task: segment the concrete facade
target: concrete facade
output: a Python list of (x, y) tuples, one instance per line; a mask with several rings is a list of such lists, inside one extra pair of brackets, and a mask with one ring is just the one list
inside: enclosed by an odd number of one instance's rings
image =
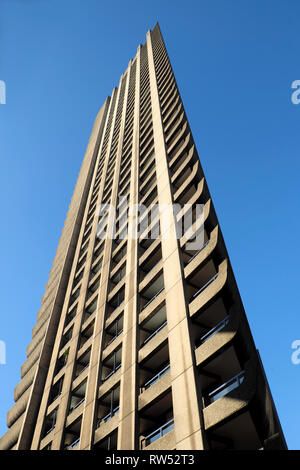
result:
[[(222, 235), (159, 26), (147, 33), (145, 44), (138, 47), (136, 57), (130, 61), (119, 83), (98, 113), (79, 175), (42, 303), (27, 351), (27, 359), (21, 368), (21, 380), (15, 389), (15, 404), (7, 414), (8, 431), (0, 440), (0, 449), (64, 450), (117, 449), (135, 450), (172, 449), (183, 450), (224, 449), (285, 449), (286, 445), (269, 387), (245, 314)], [(149, 222), (139, 208), (142, 203), (148, 209), (178, 204), (182, 209), (167, 219), (158, 212)], [(195, 250), (190, 248), (197, 222), (196, 205), (203, 207), (203, 246)], [(110, 223), (98, 211), (100, 204), (111, 204), (116, 210), (117, 227), (113, 237), (108, 236)], [(178, 225), (190, 210), (191, 224), (178, 237)], [(151, 229), (159, 227), (158, 236), (149, 237)], [(126, 198), (127, 208), (121, 205), (120, 196)], [(126, 227), (127, 236), (121, 236)]]

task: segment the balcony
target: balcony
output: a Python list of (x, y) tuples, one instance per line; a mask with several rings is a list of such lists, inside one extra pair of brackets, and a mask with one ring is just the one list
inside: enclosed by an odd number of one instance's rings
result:
[(80, 437), (79, 437), (75, 439), (72, 443), (65, 447), (65, 450), (71, 450), (78, 446), (80, 442)]
[(140, 263), (142, 264), (153, 250), (157, 248), (157, 247), (160, 242), (157, 238), (156, 240), (149, 238), (143, 238), (139, 243), (139, 255)]
[(98, 427), (102, 424), (100, 423), (105, 423), (107, 422), (114, 416), (119, 412), (119, 406), (118, 406), (112, 410), (108, 413), (102, 418), (97, 422), (97, 427)]
[(78, 307), (77, 303), (74, 308), (69, 311), (66, 316), (65, 325), (66, 326), (75, 318), (77, 311), (77, 305)]
[(100, 275), (97, 279), (90, 284), (87, 291), (86, 300), (90, 299), (93, 295), (94, 293), (98, 291), (100, 283)]
[(87, 326), (81, 333), (79, 339), (79, 345), (78, 349), (80, 350), (84, 345), (88, 344), (88, 341), (91, 340), (92, 336), (93, 336), (95, 320), (93, 318), (93, 321), (87, 325)]
[(86, 380), (83, 382), (71, 392), (71, 398), (69, 408), (69, 414), (71, 413), (83, 403), (85, 399), (87, 381)]
[(148, 191), (145, 195), (140, 201), (141, 209), (142, 209), (139, 218), (139, 233), (142, 234), (147, 227), (150, 220), (154, 220), (158, 213), (157, 206), (158, 199), (157, 186), (153, 183)]
[(147, 159), (147, 161), (144, 167), (140, 173), (140, 185), (144, 184), (144, 183), (147, 179), (155, 167), (155, 160), (153, 156), (151, 160)]
[(104, 240), (103, 242), (102, 238), (95, 248), (94, 251), (92, 259), (92, 263), (94, 263), (99, 257), (102, 253), (104, 249)]
[(140, 198), (140, 202), (142, 205), (142, 201), (144, 197), (146, 198), (148, 194), (150, 194), (152, 191), (154, 187), (155, 184), (155, 187), (157, 183), (156, 180), (156, 172), (155, 168), (154, 168), (151, 173), (148, 177), (140, 187), (139, 190)]
[(233, 390), (240, 386), (241, 384), (244, 380), (244, 371), (241, 371), (233, 377), (212, 391), (208, 394), (207, 399), (208, 403), (212, 403), (226, 395)]
[(116, 429), (108, 435), (103, 438), (102, 438), (101, 434), (97, 440), (97, 435), (98, 433), (96, 431), (95, 441), (96, 441), (93, 447), (93, 449), (106, 450), (117, 450), (117, 446), (118, 430)]
[(218, 386), (211, 386), (209, 393), (205, 393), (204, 397), (208, 406), (203, 409), (205, 428), (207, 433), (209, 448), (213, 450), (222, 449), (246, 450), (249, 449), (256, 450), (262, 447), (266, 439), (274, 433), (261, 417), (265, 415), (267, 398), (265, 394), (265, 385), (260, 389), (258, 385), (260, 373), (256, 365), (255, 354), (251, 359), (246, 362), (244, 368), (226, 380), (222, 379), (222, 383)]
[(168, 364), (167, 366), (162, 369), (162, 370), (149, 380), (143, 384), (145, 385), (142, 386), (142, 390), (145, 390), (149, 388), (162, 378), (164, 375), (168, 373), (170, 369), (170, 365)]
[[(164, 109), (162, 114), (163, 122), (164, 123), (165, 123), (171, 114), (172, 114), (179, 104), (180, 102), (178, 94), (177, 97), (173, 98), (169, 101), (167, 105)], [(159, 86), (162, 86), (164, 81), (169, 82), (170, 78), (168, 74), (168, 72), (164, 77), (163, 81), (160, 82), (159, 81)]]
[[(218, 387), (222, 385), (230, 379), (238, 374), (244, 369), (240, 351), (233, 343), (228, 343), (225, 348), (220, 349), (216, 351), (212, 349), (213, 355), (205, 354), (204, 360), (197, 365), (201, 381), (203, 396), (208, 397), (210, 392), (212, 392)], [(198, 348), (199, 351), (209, 345), (208, 339), (203, 345)], [(208, 399), (207, 404), (211, 403)]]
[(115, 267), (122, 259), (126, 254), (127, 250), (127, 245), (125, 240), (122, 248), (121, 246), (119, 249), (119, 245), (114, 249), (112, 259), (112, 269), (116, 268)]
[(78, 272), (81, 268), (85, 262), (87, 257), (87, 254), (85, 254), (85, 255), (81, 260), (81, 261), (77, 263), (76, 272)]
[(83, 313), (83, 323), (85, 323), (94, 313), (96, 311), (98, 298), (96, 298), (96, 299), (87, 304)]
[[(209, 257), (213, 257), (218, 244), (218, 226), (213, 229), (208, 236), (207, 230), (203, 227), (198, 231), (195, 224), (192, 228), (194, 233), (191, 236), (191, 243), (188, 239), (182, 248), (183, 257), (185, 265), (184, 272), (185, 278), (191, 278), (194, 274), (200, 267)], [(202, 244), (197, 251), (192, 250), (194, 237)], [(194, 232), (193, 227), (196, 227)]]
[(195, 298), (209, 286), (218, 276), (218, 273), (216, 273), (213, 277), (209, 278), (211, 279), (205, 283), (204, 286), (202, 286), (199, 290), (198, 289), (194, 295), (193, 293), (192, 300)]
[(139, 220), (138, 231), (140, 246), (141, 244), (145, 245), (144, 242), (148, 240), (150, 241), (148, 247), (153, 243), (159, 239), (160, 235), (160, 219), (159, 215), (158, 206), (155, 201), (151, 206), (148, 211), (144, 211), (143, 217), (142, 215)]
[[(161, 110), (163, 121), (171, 110), (173, 110), (175, 106), (179, 103), (179, 99), (178, 92), (176, 89), (171, 93), (168, 93), (168, 96), (164, 98), (164, 105)], [(169, 72), (166, 72), (165, 79), (169, 74)], [(170, 80), (170, 75), (169, 78)]]
[(102, 263), (103, 259), (102, 258), (97, 262), (93, 263), (90, 273), (90, 280), (99, 272), (102, 266)]
[(77, 359), (75, 367), (75, 378), (79, 377), (89, 366), (91, 353), (91, 347), (89, 350)]
[(121, 364), (118, 364), (116, 367), (111, 370), (111, 372), (106, 375), (102, 380), (102, 382), (105, 382), (106, 381), (112, 376), (121, 368)]
[(153, 145), (150, 150), (149, 150), (143, 155), (140, 154), (140, 173), (141, 173), (152, 159), (154, 155), (154, 150)]
[(215, 262), (209, 258), (204, 265), (199, 266), (199, 269), (194, 271), (192, 275), (187, 280), (187, 289), (189, 297), (189, 308), (191, 317), (204, 307), (207, 302), (212, 300), (224, 287), (226, 283), (228, 274), (227, 272), (228, 268), (228, 264), (226, 259), (217, 266)]
[(171, 123), (169, 121), (169, 128), (165, 135), (165, 139), (167, 146), (172, 145), (172, 143), (177, 137), (181, 131), (182, 129), (182, 125), (184, 118), (184, 113), (182, 112), (179, 117)]
[(123, 347), (120, 347), (116, 350), (106, 358), (103, 360), (102, 369), (102, 375), (101, 379), (102, 383), (106, 382), (108, 380), (121, 368), (122, 348)]
[(149, 283), (144, 287), (144, 284), (141, 284), (142, 289), (140, 292), (140, 311), (142, 311), (146, 309), (159, 295), (164, 289), (164, 282), (163, 275), (162, 271), (156, 275), (154, 279), (151, 279), (151, 282), (147, 282)]
[(76, 419), (72, 424), (66, 427), (66, 429), (64, 437), (64, 444), (63, 446), (65, 450), (72, 450), (77, 449), (80, 443), (80, 436), (82, 420), (82, 416), (81, 418)]
[(80, 287), (78, 287), (74, 293), (70, 296), (69, 306), (72, 306), (74, 303), (78, 298), (80, 294)]
[(212, 328), (200, 337), (198, 341), (196, 343), (196, 348), (203, 344), (209, 339), (217, 333), (221, 331), (224, 327), (228, 325), (229, 321), (229, 316), (228, 314), (225, 318)]
[[(211, 210), (211, 203), (210, 198), (204, 205), (203, 209), (203, 213), (200, 214), (201, 218), (198, 218), (191, 226), (189, 221), (189, 226), (187, 229), (183, 227), (184, 231), (183, 235), (180, 240), (180, 244), (184, 258), (185, 270), (193, 271), (194, 267), (194, 259), (189, 265), (188, 262), (191, 256), (195, 253), (195, 249), (201, 248), (201, 244), (199, 247), (194, 246), (195, 236), (200, 237), (200, 243), (204, 243), (209, 239), (208, 235), (210, 232), (210, 237), (212, 237), (212, 233), (214, 229), (218, 230), (215, 223), (213, 225), (213, 218)], [(183, 210), (182, 215), (187, 211)], [(196, 257), (197, 262), (199, 257)], [(190, 272), (186, 275), (189, 276)], [(208, 250), (204, 250), (205, 253)], [(200, 263), (196, 263), (197, 266)], [(199, 241), (199, 237), (197, 240)]]
[(144, 341), (141, 346), (144, 346), (146, 344), (154, 337), (167, 325), (167, 321), (164, 321), (161, 325), (148, 336)]
[(143, 449), (159, 439), (174, 429), (174, 420), (173, 418), (167, 422), (163, 425), (158, 428), (147, 436), (141, 441), (141, 448)]
[(126, 261), (124, 261), (124, 262), (120, 268), (111, 276), (110, 283), (110, 293), (117, 285), (124, 277), (126, 273)]
[[(112, 432), (117, 429), (119, 422), (118, 414), (120, 409), (119, 407), (120, 403), (120, 384), (119, 381), (116, 385), (111, 388), (104, 394), (100, 392), (101, 394), (98, 400), (97, 413), (96, 426), (96, 430), (95, 437), (97, 441), (111, 435)], [(103, 391), (103, 388), (99, 389)]]
[(192, 195), (185, 204), (178, 207), (181, 209), (176, 212), (176, 221), (178, 234), (181, 236), (181, 246), (183, 245), (182, 241), (184, 237), (188, 243), (186, 243), (187, 251), (195, 253), (196, 249), (200, 249), (207, 240), (207, 234), (204, 229), (204, 225), (207, 214), (207, 202), (203, 201), (201, 195), (203, 184), (199, 182), (197, 192), (192, 191)]
[(183, 184), (178, 188), (174, 195), (174, 202), (179, 203), (182, 207), (186, 204), (190, 203), (191, 199), (195, 194), (195, 188), (198, 188), (201, 192), (202, 186), (201, 182), (198, 182), (198, 176), (199, 162), (196, 162), (193, 167), (193, 169), (185, 180)]
[(77, 285), (82, 279), (83, 277), (83, 269), (75, 278), (73, 284), (73, 290)]
[(66, 345), (71, 339), (72, 338), (73, 326), (71, 326), (68, 330), (62, 337), (60, 347), (60, 349), (63, 349)]
[(194, 147), (189, 148), (191, 137), (189, 133), (185, 138), (181, 139), (177, 146), (175, 150), (173, 150), (171, 155), (169, 155), (169, 166), (172, 171), (175, 172), (183, 162), (186, 158), (188, 156), (188, 152), (194, 152)]
[(107, 303), (107, 316), (110, 316), (123, 304), (125, 296), (125, 287), (123, 284), (123, 286), (119, 288), (117, 292), (113, 295), (112, 296)]
[(138, 408), (140, 412), (147, 409), (151, 404), (156, 402), (159, 403), (161, 398), (170, 390), (171, 384), (170, 367), (169, 350), (167, 338), (155, 344), (155, 340), (147, 344), (154, 346), (148, 352), (146, 347), (139, 352), (146, 352), (143, 356), (139, 354), (139, 379), (140, 393), (138, 399)]
[(200, 249), (198, 250), (188, 259), (187, 264), (191, 263), (196, 257), (199, 253), (201, 253), (204, 248), (209, 244), (210, 240), (208, 240), (210, 239), (206, 240)]
[[(159, 243), (152, 251), (150, 256), (147, 257), (140, 265), (139, 274), (140, 272), (140, 281), (143, 281), (150, 273), (154, 273), (155, 268), (157, 268), (162, 259), (161, 244)], [(150, 276), (149, 279), (150, 281)]]
[[(165, 442), (166, 437), (165, 436), (171, 432), (174, 426), (173, 415), (173, 409), (171, 388), (170, 387), (162, 393), (152, 397), (154, 399), (141, 409), (139, 406), (140, 428), (140, 449), (169, 449), (173, 448), (173, 442)], [(152, 389), (149, 389), (139, 396), (141, 397)], [(161, 442), (155, 442), (159, 440)]]
[(153, 310), (150, 315), (145, 317), (144, 321), (140, 325), (140, 347), (141, 347), (148, 343), (152, 339), (165, 327), (167, 323), (165, 301), (156, 306)]
[[(174, 184), (185, 168), (186, 166), (191, 164), (191, 163), (196, 160), (193, 158), (195, 155), (194, 151), (194, 147), (191, 147), (189, 151), (185, 150), (182, 154), (180, 158), (178, 158), (176, 162), (175, 162), (170, 169), (171, 176), (171, 180), (172, 184)], [(178, 185), (177, 184), (176, 189), (178, 189)]]
[(55, 375), (59, 374), (66, 364), (68, 359), (68, 357), (69, 349), (67, 349), (58, 357), (55, 370)]
[(79, 262), (80, 264), (83, 258), (83, 256), (87, 249), (89, 245), (89, 240), (87, 240), (87, 242), (81, 247), (78, 257), (78, 259)]
[(52, 404), (61, 394), (64, 377), (62, 377), (58, 380), (52, 385), (49, 397), (49, 404)]
[(77, 402), (72, 408), (71, 406), (69, 413), (70, 413), (80, 406), (84, 401), (85, 399), (84, 397), (82, 398), (78, 401)]
[(177, 131), (175, 135), (168, 144), (167, 149), (167, 154), (170, 155), (178, 148), (178, 143), (182, 141), (186, 136), (189, 132), (188, 126), (186, 121), (181, 128)]
[[(179, 116), (182, 111), (182, 103), (180, 103), (168, 116), (165, 120), (164, 118), (164, 129), (165, 133), (169, 132), (171, 128), (172, 128), (175, 121)], [(167, 81), (166, 88), (163, 87), (163, 90), (161, 90), (164, 96), (167, 89), (170, 89), (170, 83), (169, 85)]]
[(199, 265), (193, 270), (188, 278), (186, 278), (187, 294), (189, 299), (190, 307), (197, 302), (203, 292), (210, 288), (208, 287), (215, 282), (219, 275), (219, 271), (217, 271), (216, 266), (216, 262), (210, 257), (205, 260), (205, 262)]
[(109, 392), (99, 398), (98, 402), (96, 428), (102, 425), (109, 422), (114, 416), (118, 414), (119, 410), (120, 390), (120, 384), (109, 391)]
[(108, 327), (106, 328), (105, 335), (105, 339), (104, 348), (108, 347), (111, 343), (113, 343), (116, 338), (123, 332), (123, 315), (122, 315)]
[(50, 413), (45, 417), (44, 425), (43, 430), (43, 437), (47, 436), (55, 428), (57, 415), (58, 407), (57, 407)]

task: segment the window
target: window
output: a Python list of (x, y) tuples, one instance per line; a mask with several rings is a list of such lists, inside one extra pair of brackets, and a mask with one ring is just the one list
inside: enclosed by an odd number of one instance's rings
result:
[(72, 391), (71, 396), (70, 404), (69, 409), (69, 413), (70, 413), (76, 409), (76, 408), (82, 404), (85, 398), (86, 386), (86, 381), (83, 382), (83, 383), (74, 390)]
[(108, 327), (105, 332), (105, 347), (106, 347), (110, 344), (122, 333), (123, 329), (123, 316), (119, 318)]
[(104, 424), (110, 420), (114, 416), (119, 412), (120, 385), (115, 387), (108, 393), (99, 399), (98, 402), (97, 418), (96, 427), (98, 427)]
[(102, 370), (102, 380), (103, 382), (107, 380), (119, 370), (121, 366), (121, 355), (122, 351), (121, 347), (115, 351), (107, 358), (103, 361)]
[(56, 400), (60, 395), (62, 391), (62, 389), (64, 377), (61, 377), (57, 382), (52, 385), (50, 393), (49, 402), (50, 404)]
[(43, 437), (44, 437), (52, 431), (55, 427), (57, 415), (57, 412), (58, 408), (54, 409), (49, 415), (46, 416), (44, 423), (44, 428)]

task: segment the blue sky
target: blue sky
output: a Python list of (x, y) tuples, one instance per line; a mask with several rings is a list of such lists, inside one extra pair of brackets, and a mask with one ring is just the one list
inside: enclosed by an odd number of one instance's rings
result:
[(291, 104), (292, 82), (300, 78), (299, 43), (300, 3), (296, 0), (246, 0), (126, 1), (104, 2), (96, 0), (0, 0), (0, 79), (5, 81), (7, 89), (6, 105), (0, 105), (1, 205), (1, 310), (0, 339), (6, 343), (7, 363), (0, 366), (0, 436), (6, 430), (6, 412), (13, 404), (13, 390), (20, 378), (20, 368), (26, 357), (25, 350), (29, 342), (73, 190), (95, 116), (107, 96), (118, 82), (130, 59), (135, 56), (138, 44), (145, 42), (145, 33), (159, 21), (219, 219), (255, 342), (262, 358), (289, 448), (300, 449), (299, 425), (300, 417), (298, 398), (300, 383), (300, 365), (291, 363), (292, 341), (300, 339), (299, 300), (299, 180), (300, 166), (299, 149), (300, 105)]

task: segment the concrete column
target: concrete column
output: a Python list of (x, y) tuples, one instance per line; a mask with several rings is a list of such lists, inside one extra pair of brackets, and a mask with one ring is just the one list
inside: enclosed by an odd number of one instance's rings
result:
[[(180, 258), (179, 245), (176, 235), (175, 217), (168, 220), (164, 217), (160, 217), (162, 252), (164, 271), (164, 277), (170, 362), (170, 369), (172, 389), (172, 395), (175, 429), (176, 449), (203, 449), (203, 429), (200, 406), (201, 401), (198, 395), (199, 391), (196, 385), (195, 370), (195, 361), (191, 346), (188, 316), (188, 307), (184, 292), (182, 263)], [(153, 125), (157, 180), (158, 202), (160, 206), (166, 205), (171, 206), (173, 201), (162, 122), (153, 53), (153, 44), (151, 32), (147, 32), (147, 41)]]
[(133, 130), (131, 175), (129, 203), (130, 212), (128, 223), (127, 257), (126, 268), (126, 278), (124, 308), (123, 345), (122, 354), (122, 371), (120, 389), (120, 422), (118, 432), (118, 449), (133, 450), (137, 447), (138, 438), (137, 433), (137, 398), (138, 394), (137, 373), (137, 296), (138, 290), (137, 267), (138, 261), (137, 230), (137, 213), (132, 211), (132, 208), (137, 205), (139, 200), (138, 191), (139, 151), (139, 122), (140, 68), (140, 47), (139, 45), (136, 58), (136, 73), (135, 96), (134, 115)]
[[(109, 283), (109, 279), (111, 263), (112, 245), (113, 240), (108, 237), (105, 241), (103, 260), (99, 290), (97, 311), (92, 346), (90, 364), (86, 394), (81, 431), (80, 450), (86, 450), (91, 449), (94, 437), (94, 427), (97, 410), (97, 402), (101, 371), (101, 356), (103, 349), (104, 331), (105, 323), (106, 305)], [(119, 86), (119, 94), (120, 94), (123, 80), (126, 80), (124, 97), (122, 109), (121, 122), (118, 139), (118, 146), (116, 158), (112, 189), (111, 204), (116, 207), (118, 192), (118, 188), (120, 167), (126, 108), (125, 104), (127, 100), (128, 90), (130, 64), (126, 73), (122, 75)], [(112, 122), (110, 140), (107, 151), (109, 157), (114, 126)], [(118, 102), (114, 111), (117, 112), (118, 106)]]

